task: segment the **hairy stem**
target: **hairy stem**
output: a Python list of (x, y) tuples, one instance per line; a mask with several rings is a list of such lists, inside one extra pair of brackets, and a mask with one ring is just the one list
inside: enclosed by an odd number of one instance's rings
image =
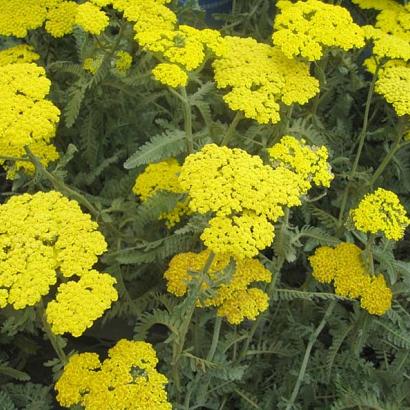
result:
[(43, 301), (41, 301), (38, 306), (38, 312), (39, 318), (43, 326), (45, 332), (54, 350), (62, 364), (66, 365), (68, 361), (64, 351), (60, 344), (58, 340), (59, 336), (53, 333), (49, 324), (47, 321), (44, 308)]
[(237, 112), (230, 125), (221, 143), (221, 146), (227, 146), (230, 141), (239, 122), (243, 119), (243, 115), (242, 112), (238, 111)]
[(89, 211), (96, 219), (99, 215), (99, 212), (83, 195), (64, 184), (64, 182), (59, 179), (49, 172), (27, 146), (24, 148), (29, 158), (35, 167), (37, 173), (44, 177), (45, 179), (49, 180), (55, 189), (72, 198), (79, 202), (82, 205), (89, 210)]
[(217, 317), (215, 321), (213, 336), (211, 346), (206, 359), (209, 361), (212, 361), (219, 341), (220, 331), (221, 329), (222, 319), (221, 317)]
[(314, 332), (311, 336), (308, 343), (302, 363), (297, 380), (296, 382), (289, 401), (286, 407), (286, 410), (291, 410), (294, 404), (299, 392), (301, 385), (303, 381), (308, 363), (310, 356), (311, 351), (318, 337), (322, 331), (335, 306), (336, 306), (336, 301), (331, 301), (320, 323)]
[(375, 84), (377, 79), (380, 66), (378, 65), (374, 74), (369, 88), (365, 107), (365, 111), (363, 121), (362, 129), (359, 135), (359, 143), (357, 151), (351, 171), (349, 175), (349, 179), (343, 194), (341, 206), (339, 216), (339, 227), (341, 227), (343, 223), (344, 215), (347, 202), (353, 179), (356, 173), (362, 152), (367, 132), (370, 108), (374, 92)]
[(191, 108), (187, 93), (185, 87), (181, 87), (181, 91), (183, 100), (184, 100), (183, 104), (184, 114), (184, 123), (185, 133), (187, 144), (187, 149), (189, 154), (193, 153), (193, 144), (192, 121), (192, 115)]

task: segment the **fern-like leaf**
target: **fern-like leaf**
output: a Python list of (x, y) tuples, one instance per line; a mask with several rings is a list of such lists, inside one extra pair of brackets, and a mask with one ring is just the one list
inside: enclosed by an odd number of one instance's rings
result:
[(186, 145), (185, 134), (183, 131), (175, 129), (171, 131), (166, 131), (162, 134), (153, 136), (147, 143), (142, 146), (132, 155), (127, 160), (124, 164), (125, 169), (131, 169), (141, 165), (159, 161), (165, 158), (175, 157), (177, 155), (186, 151)]
[(69, 88), (68, 93), (68, 100), (64, 109), (64, 115), (66, 126), (70, 129), (74, 124), (79, 115), (83, 99), (84, 99), (88, 84), (85, 80), (81, 79), (75, 83)]

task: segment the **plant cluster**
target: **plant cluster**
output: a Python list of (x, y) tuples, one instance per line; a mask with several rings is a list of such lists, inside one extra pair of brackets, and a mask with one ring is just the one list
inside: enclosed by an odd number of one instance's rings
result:
[(409, 409), (410, 335), (410, 241), (408, 235), (410, 200), (410, 5), (392, 0), (232, 0), (231, 13), (208, 15), (197, 0), (9, 0), (0, 6), (0, 327), (0, 406), (3, 410), (64, 408), (94, 410), (283, 409)]

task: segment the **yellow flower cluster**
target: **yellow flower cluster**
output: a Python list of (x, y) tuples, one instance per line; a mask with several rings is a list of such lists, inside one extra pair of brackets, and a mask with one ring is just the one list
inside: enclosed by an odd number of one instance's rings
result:
[(267, 150), (272, 160), (281, 166), (287, 167), (297, 174), (301, 176), (305, 179), (311, 181), (318, 186), (329, 187), (334, 175), (331, 173), (328, 161), (328, 152), (325, 146), (318, 147), (306, 145), (305, 139), (299, 140), (292, 136), (287, 135), (281, 138), (279, 142)]
[(97, 56), (99, 57), (89, 57), (85, 58), (82, 65), (84, 69), (92, 74), (95, 74), (99, 68), (102, 62), (102, 56)]
[[(0, 155), (10, 157), (21, 157), (25, 155), (24, 147), (28, 146), (44, 165), (59, 158), (56, 149), (50, 142), (55, 135), (56, 125), (59, 120), (60, 111), (52, 102), (45, 99), (49, 91), (51, 83), (45, 76), (45, 70), (33, 63), (21, 62), (36, 59), (37, 55), (26, 46), (19, 46), (3, 51), (0, 55), (0, 61), (5, 64), (0, 64), (0, 98), (2, 102), (0, 109)], [(3, 160), (0, 162), (8, 171), (8, 177), (12, 179), (19, 168), (31, 172), (34, 168), (30, 162), (18, 161), (11, 165)]]
[(58, 290), (57, 300), (49, 303), (46, 310), (47, 317), (57, 333), (67, 331), (77, 336), (97, 318), (106, 310), (117, 297), (114, 287), (115, 279), (105, 274), (100, 274), (91, 269), (99, 257), (106, 249), (107, 245), (103, 236), (97, 229), (97, 224), (91, 220), (90, 216), (82, 212), (77, 202), (71, 201), (55, 191), (46, 193), (40, 192), (33, 195), (27, 194), (12, 197), (8, 202), (0, 206), (0, 308), (11, 304), (15, 310), (38, 304), (42, 296), (48, 295), (51, 286), (57, 283), (58, 278), (80, 277), (79, 282), (71, 281), (61, 284)]
[(360, 202), (357, 208), (351, 211), (351, 217), (357, 230), (374, 234), (383, 233), (387, 239), (399, 241), (404, 235), (406, 227), (410, 224), (410, 219), (406, 216), (406, 211), (395, 192), (379, 188), (375, 192), (366, 195)]
[(281, 12), (276, 16), (274, 25), (273, 42), (275, 46), (279, 47), (288, 58), (301, 56), (310, 61), (319, 60), (322, 56), (326, 47), (335, 47), (340, 48), (346, 51), (354, 47), (360, 47), (364, 46), (364, 39), (362, 29), (354, 23), (347, 9), (340, 6), (325, 3), (319, 0), (301, 0), (294, 3), (287, 0), (282, 0), (276, 3)]
[(213, 63), (217, 88), (232, 88), (223, 98), (232, 110), (239, 110), (244, 112), (245, 117), (253, 119), (262, 124), (279, 122), (280, 118), (279, 111), (281, 102), (287, 105), (295, 103), (304, 104), (319, 91), (318, 81), (309, 74), (308, 64), (287, 58), (279, 49), (258, 42), (251, 38), (243, 38), (226, 36), (221, 41), (219, 54)]
[(76, 337), (81, 336), (87, 328), (91, 327), (94, 321), (103, 315), (106, 310), (110, 308), (111, 304), (118, 299), (118, 295), (114, 285), (116, 281), (111, 275), (104, 273), (100, 273), (94, 270), (89, 270), (78, 282), (70, 281), (59, 286), (56, 299), (48, 303), (46, 311), (47, 320), (51, 325), (53, 333), (58, 334), (63, 334), (67, 332)]
[(74, 27), (76, 23), (76, 19), (78, 8), (78, 3), (71, 1), (54, 1), (55, 7), (49, 9), (47, 15), (47, 20), (45, 26), (46, 31), (56, 38), (62, 37), (72, 32)]
[(79, 405), (86, 410), (100, 410), (104, 409), (127, 410), (131, 409), (140, 410), (171, 410), (172, 406), (167, 400), (167, 395), (165, 389), (167, 378), (155, 369), (158, 362), (156, 353), (151, 344), (140, 341), (130, 341), (123, 339), (108, 351), (108, 358), (101, 362), (97, 354), (93, 353), (82, 353), (71, 356), (68, 363), (65, 367), (62, 375), (56, 383), (57, 399), (61, 406), (68, 407)]
[(115, 67), (118, 71), (123, 72), (125, 72), (129, 70), (132, 64), (132, 55), (124, 50), (121, 50), (116, 53)]
[(398, 116), (400, 116), (410, 113), (410, 101), (409, 97), (410, 83), (410, 65), (407, 63), (410, 59), (410, 5), (401, 5), (395, 2), (388, 0), (383, 1), (367, 0), (354, 0), (363, 8), (374, 8), (380, 11), (377, 16), (375, 26), (364, 26), (366, 37), (374, 43), (372, 59), (369, 59), (364, 63), (373, 74), (375, 70), (376, 63), (381, 66), (379, 70), (378, 77), (375, 88), (376, 92), (384, 96), (387, 102), (392, 104)]
[[(180, 184), (178, 177), (181, 170), (181, 167), (176, 159), (170, 159), (161, 162), (148, 165), (144, 171), (137, 178), (133, 188), (133, 192), (140, 197), (143, 202), (150, 198), (160, 191), (166, 191), (176, 193), (184, 193), (184, 191)], [(171, 211), (160, 216), (160, 219), (166, 220), (166, 225), (170, 228), (172, 227), (180, 221), (182, 216), (188, 214), (189, 212), (188, 199), (183, 201), (178, 202), (177, 206)]]
[[(268, 309), (268, 295), (258, 288), (250, 287), (254, 282), (261, 282), (270, 283), (272, 274), (257, 260), (248, 258), (236, 261), (235, 270), (229, 278), (225, 272), (229, 265), (230, 259), (227, 255), (216, 255), (207, 274), (209, 280), (203, 281), (201, 290), (205, 296), (197, 298), (197, 307), (216, 307), (218, 316), (225, 317), (230, 324), (238, 324), (245, 319), (254, 320), (258, 314)], [(184, 296), (188, 290), (188, 285), (193, 279), (193, 274), (201, 272), (211, 252), (207, 250), (199, 253), (182, 253), (173, 257), (164, 276), (167, 281), (167, 291), (178, 296)], [(211, 284), (212, 296), (206, 296)]]
[(77, 13), (75, 17), (75, 23), (81, 27), (85, 31), (95, 35), (99, 35), (109, 24), (109, 18), (100, 8), (93, 4), (89, 3), (84, 3), (78, 6)]
[(188, 82), (188, 75), (179, 65), (170, 63), (159, 63), (152, 71), (154, 78), (164, 85), (169, 86), (174, 88), (186, 86)]
[(0, 67), (10, 64), (23, 63), (30, 63), (38, 60), (41, 57), (36, 53), (35, 53), (31, 46), (23, 44), (9, 48), (0, 51)]
[(108, 16), (99, 8), (103, 5), (101, 1), (98, 8), (94, 3), (86, 2), (79, 5), (76, 1), (68, 0), (8, 0), (2, 7), (2, 12), (0, 16), (0, 35), (9, 36), (23, 37), (27, 36), (28, 31), (42, 27), (45, 22), (45, 30), (54, 37), (58, 38), (63, 36), (72, 32), (75, 25), (81, 26), (84, 30), (92, 34), (100, 34), (108, 25), (109, 21)]
[(398, 116), (409, 115), (410, 113), (410, 64), (400, 63), (395, 62), (395, 63), (385, 67), (381, 71), (375, 86), (375, 91), (380, 94), (383, 95), (387, 102), (392, 104)]
[(404, 39), (394, 35), (387, 33), (380, 29), (372, 26), (364, 26), (363, 29), (365, 33), (366, 38), (374, 43), (374, 46), (372, 50), (373, 55), (377, 61), (381, 61), (383, 59), (400, 59), (406, 61), (410, 59), (410, 45), (408, 41)]
[(201, 237), (207, 247), (217, 254), (231, 254), (238, 258), (252, 257), (271, 243), (274, 236), (274, 229), (271, 223), (277, 221), (284, 213), (283, 208), (301, 205), (300, 196), (307, 192), (310, 186), (304, 174), (299, 174), (282, 165), (273, 170), (269, 165), (264, 165), (260, 157), (251, 155), (240, 149), (230, 149), (226, 147), (219, 147), (214, 144), (210, 144), (205, 146), (198, 152), (187, 157), (182, 167), (179, 177), (179, 181), (183, 190), (189, 194), (189, 205), (192, 210), (201, 214), (214, 213)]
[(371, 314), (382, 315), (391, 307), (392, 293), (389, 287), (387, 286), (383, 275), (373, 276), (369, 274), (362, 259), (362, 250), (352, 243), (341, 243), (334, 248), (328, 247), (321, 247), (316, 250), (314, 255), (309, 258), (313, 270), (312, 274), (320, 283), (329, 283), (334, 282), (335, 291), (338, 295), (355, 299), (360, 298), (361, 306)]

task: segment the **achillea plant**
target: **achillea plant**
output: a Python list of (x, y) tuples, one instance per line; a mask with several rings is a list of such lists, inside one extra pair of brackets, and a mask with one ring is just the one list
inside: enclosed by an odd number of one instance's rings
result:
[(214, 1), (142, 0), (8, 0), (0, 6), (0, 340), (0, 407), (8, 410), (59, 407), (88, 410), (251, 409), (410, 409), (407, 376), (410, 372), (409, 276), (410, 138), (409, 110), (410, 6), (395, 0), (257, 0)]

